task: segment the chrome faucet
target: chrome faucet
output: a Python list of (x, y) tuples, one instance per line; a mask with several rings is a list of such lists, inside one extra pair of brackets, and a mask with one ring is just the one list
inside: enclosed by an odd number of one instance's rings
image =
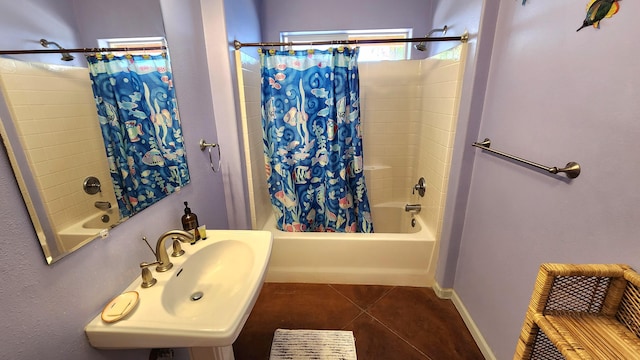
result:
[(108, 201), (96, 201), (94, 204), (95, 207), (101, 210), (105, 210), (105, 211), (111, 208), (112, 204)]
[(156, 244), (156, 249), (155, 251), (156, 259), (159, 263), (155, 270), (158, 272), (165, 272), (172, 268), (173, 264), (170, 262), (169, 257), (165, 244), (165, 239), (170, 238), (179, 240), (182, 242), (190, 242), (194, 239), (194, 235), (188, 232), (181, 230), (169, 230), (160, 236)]

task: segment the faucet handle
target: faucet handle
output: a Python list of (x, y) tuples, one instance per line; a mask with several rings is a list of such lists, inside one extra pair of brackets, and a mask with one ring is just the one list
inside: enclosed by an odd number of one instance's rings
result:
[(150, 263), (144, 262), (140, 263), (140, 268), (142, 269), (147, 268), (154, 265), (157, 265), (161, 262), (157, 261), (155, 261)]
[(173, 251), (171, 255), (173, 257), (177, 257), (182, 256), (185, 252), (181, 247), (180, 241), (177, 236), (175, 236), (171, 239), (173, 239), (173, 245), (172, 243)]
[(415, 184), (412, 190), (412, 194), (415, 194), (416, 191), (418, 191), (418, 195), (419, 193), (420, 197), (424, 197), (426, 190), (426, 181), (423, 176), (417, 181), (419, 182)]
[(148, 267), (159, 264), (159, 263), (160, 262), (156, 261), (155, 262), (149, 263), (144, 262), (140, 263), (140, 267), (142, 270), (141, 274), (142, 280), (141, 288), (148, 288), (156, 284), (157, 281), (153, 276), (151, 272), (148, 268)]

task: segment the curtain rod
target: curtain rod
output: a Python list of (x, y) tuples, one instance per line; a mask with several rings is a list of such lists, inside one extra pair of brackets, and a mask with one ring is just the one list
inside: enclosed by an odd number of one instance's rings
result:
[(168, 48), (165, 46), (158, 47), (138, 47), (116, 48), (85, 48), (65, 49), (67, 48), (59, 49), (49, 49), (27, 50), (0, 50), (0, 55), (25, 54), (53, 53), (90, 53), (113, 52), (142, 51), (153, 50), (165, 50)]
[(355, 40), (331, 40), (308, 42), (269, 42), (247, 43), (243, 43), (237, 40), (234, 40), (233, 45), (236, 50), (238, 50), (243, 47), (261, 47), (284, 46), (302, 46), (325, 45), (347, 45), (391, 43), (426, 42), (455, 41), (466, 43), (470, 37), (466, 31), (462, 36), (440, 37), (405, 38), (377, 39)]

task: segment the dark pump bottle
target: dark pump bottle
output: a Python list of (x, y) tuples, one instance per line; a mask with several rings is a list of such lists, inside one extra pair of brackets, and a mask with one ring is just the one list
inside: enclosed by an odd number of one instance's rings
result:
[(181, 219), (183, 230), (193, 233), (195, 237), (194, 242), (200, 239), (200, 235), (198, 231), (199, 226), (198, 221), (196, 214), (191, 212), (191, 210), (188, 206), (188, 202), (185, 201), (184, 204), (185, 205), (184, 214)]

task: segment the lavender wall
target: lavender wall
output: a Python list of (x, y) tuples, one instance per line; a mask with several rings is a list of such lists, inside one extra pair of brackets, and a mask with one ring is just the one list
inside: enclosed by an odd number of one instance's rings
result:
[[(212, 119), (213, 108), (210, 87), (201, 79), (207, 68), (202, 47), (202, 26), (198, 1), (181, 2), (171, 13), (166, 33), (172, 45), (172, 59), (192, 182), (180, 192), (169, 197), (112, 230), (108, 239), (95, 241), (50, 266), (46, 265), (30, 221), (11, 171), (4, 147), (0, 149), (0, 191), (3, 195), (0, 205), (0, 242), (0, 271), (5, 279), (0, 286), (0, 302), (5, 310), (0, 336), (3, 340), (2, 353), (13, 359), (27, 360), (40, 358), (72, 360), (97, 359), (147, 359), (148, 350), (106, 351), (93, 349), (85, 339), (84, 326), (99, 312), (109, 299), (120, 292), (139, 275), (139, 262), (152, 260), (152, 254), (140, 239), (143, 235), (154, 241), (165, 230), (179, 227), (183, 201), (188, 201), (200, 220), (210, 228), (228, 228), (222, 177), (211, 172), (206, 155), (200, 152), (197, 142), (204, 134), (213, 141), (217, 140), (216, 128)], [(48, 34), (66, 46), (75, 42), (75, 24), (67, 15), (73, 13), (70, 2), (56, 1), (57, 8), (50, 7), (51, 1), (26, 0), (16, 3), (5, 3), (0, 15), (0, 44), (2, 48), (35, 48), (42, 34)], [(118, 27), (118, 18), (111, 23)], [(38, 16), (37, 20), (31, 20), (34, 14)], [(50, 24), (59, 24), (52, 29)], [(66, 29), (58, 34), (58, 29)]]
[[(26, 49), (44, 49), (38, 41), (42, 38), (56, 42), (67, 48), (79, 47), (78, 33), (71, 0), (30, 0), (26, 1), (3, 3), (0, 13), (0, 27), (3, 31), (0, 35), (0, 49), (15, 49), (19, 50)], [(27, 61), (38, 61), (56, 63), (62, 63), (68, 65), (78, 65), (82, 63), (77, 60), (66, 62), (61, 61), (59, 56), (47, 54), (43, 55), (20, 55), (10, 56)]]
[[(388, 0), (363, 0), (353, 1), (331, 0), (320, 2), (312, 0), (262, 0), (262, 4), (260, 17), (263, 41), (280, 41), (280, 31), (356, 30), (402, 28), (413, 28), (413, 37), (423, 37), (433, 28), (439, 28), (446, 24), (432, 23), (432, 0), (404, 0), (400, 3)], [(413, 49), (412, 58), (417, 59), (427, 57), (427, 53)]]
[(82, 47), (94, 47), (98, 46), (96, 39), (105, 38), (138, 37), (147, 37), (164, 36), (164, 28), (159, 0), (138, 0), (134, 1), (124, 0), (72, 0), (77, 24), (79, 31), (77, 35)]
[[(640, 82), (636, 59), (640, 53), (631, 35), (636, 27), (634, 15), (640, 11), (640, 4), (620, 2), (620, 12), (612, 18), (602, 21), (600, 31), (590, 27), (575, 33), (585, 15), (585, 3), (529, 1), (523, 8), (518, 0), (499, 3), (490, 70), (486, 84), (486, 94), (478, 138), (491, 137), (494, 147), (550, 166), (560, 166), (569, 161), (578, 161), (584, 169), (579, 178), (569, 182), (476, 150), (465, 214), (457, 214), (456, 221), (464, 216), (454, 287), (498, 359), (512, 358), (539, 264), (543, 262), (582, 263), (627, 263), (640, 270), (638, 233), (640, 229), (639, 193), (636, 180), (640, 175), (640, 164), (637, 160), (637, 140), (640, 135), (640, 123), (636, 120), (640, 107), (635, 89)], [(445, 18), (458, 16), (456, 10), (464, 11), (467, 1), (437, 2), (435, 12)], [(485, 8), (497, 8), (498, 1), (487, 1)], [(454, 10), (445, 14), (439, 11), (443, 6)], [(468, 21), (478, 22), (472, 15)]]
[[(450, 2), (440, 2), (434, 9), (434, 21), (449, 24), (453, 33), (469, 33), (468, 49), (455, 138), (449, 180), (436, 278), (439, 285), (448, 289), (453, 286), (465, 216), (475, 154), (474, 148), (464, 145), (477, 141), (483, 108), (488, 74), (495, 31), (495, 26), (498, 10), (498, 1), (486, 2), (475, 0), (462, 3)], [(434, 43), (430, 51), (441, 51), (450, 45), (446, 43)]]
[(238, 40), (244, 42), (258, 42), (262, 40), (260, 25), (260, 7), (259, 0), (225, 0), (224, 5), (226, 28), (227, 34), (229, 41)]
[(216, 124), (221, 138), (226, 140), (225, 163), (228, 175), (225, 190), (227, 202), (227, 211), (230, 222), (230, 227), (240, 229), (251, 229), (251, 224), (249, 210), (249, 200), (247, 194), (247, 174), (245, 165), (240, 114), (240, 104), (235, 97), (239, 90), (235, 57), (235, 50), (231, 45), (235, 39), (246, 42), (256, 42), (261, 40), (258, 0), (215, 0), (207, 2), (203, 9), (203, 15), (206, 20), (205, 33), (208, 38), (208, 43), (214, 44), (209, 51), (210, 67), (222, 75), (211, 79), (212, 85), (218, 95), (213, 99), (217, 102), (216, 109), (222, 113), (217, 118)]

